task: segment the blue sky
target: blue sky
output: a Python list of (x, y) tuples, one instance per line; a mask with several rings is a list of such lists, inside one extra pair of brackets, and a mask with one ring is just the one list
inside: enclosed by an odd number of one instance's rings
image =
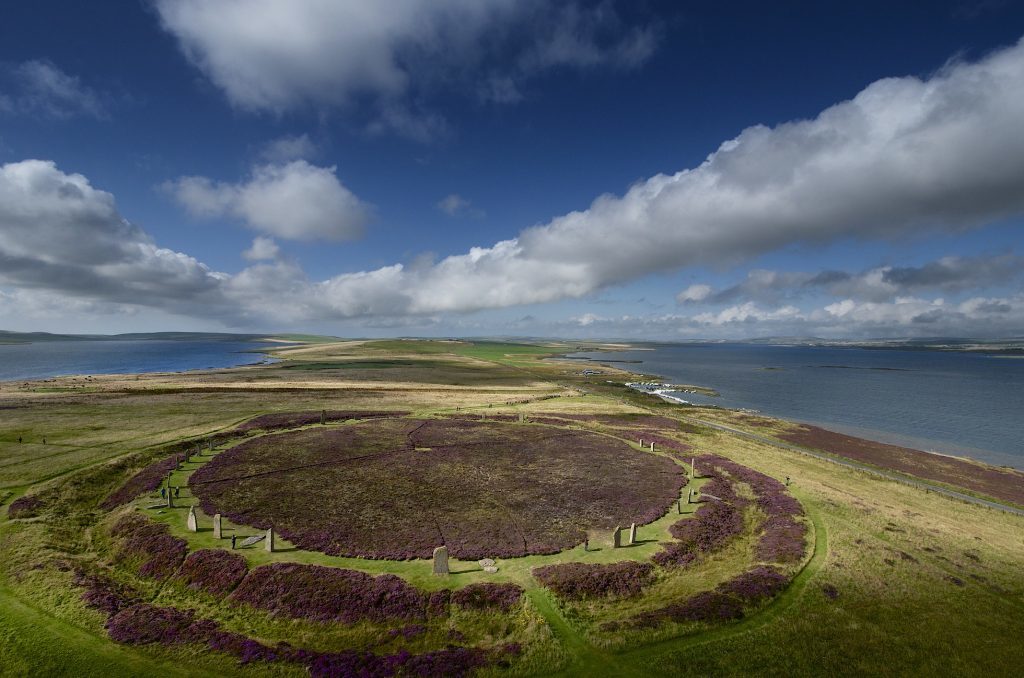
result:
[(1014, 2), (848, 3), (512, 2), (508, 0), (395, 0), (389, 3), (250, 0), (127, 0), (107, 3), (33, 2), (5, 7), (0, 36), (0, 329), (99, 332), (175, 330), (312, 331), (346, 335), (512, 335), (679, 339), (796, 335), (836, 337), (1024, 335), (1022, 220), (1024, 209), (1024, 5)]

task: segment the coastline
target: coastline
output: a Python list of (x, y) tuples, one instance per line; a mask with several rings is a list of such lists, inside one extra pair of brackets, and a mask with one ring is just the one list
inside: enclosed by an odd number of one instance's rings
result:
[[(769, 432), (770, 438), (759, 431), (747, 430), (747, 422), (739, 421), (739, 428), (725, 427), (733, 431), (770, 440), (775, 444), (816, 454), (829, 456), (846, 463), (876, 469), (885, 474), (899, 474), (924, 484), (935, 483), (934, 488), (941, 491), (962, 490), (984, 499), (989, 499), (1019, 508), (1024, 507), (1024, 472), (1015, 466), (995, 464), (971, 457), (930, 450), (924, 450), (833, 430), (824, 425), (769, 415), (756, 411), (713, 405), (693, 404), (680, 397), (661, 392), (634, 389), (637, 393), (653, 396), (662, 401), (680, 407), (680, 416), (694, 419), (703, 413), (745, 417), (751, 415), (790, 428), (778, 435)], [(826, 438), (829, 445), (810, 445), (788, 437), (803, 431)], [(651, 378), (650, 374), (605, 364), (607, 368)], [(711, 426), (723, 427), (720, 421)], [(712, 392), (709, 387), (698, 387)], [(603, 364), (599, 358), (593, 362)]]

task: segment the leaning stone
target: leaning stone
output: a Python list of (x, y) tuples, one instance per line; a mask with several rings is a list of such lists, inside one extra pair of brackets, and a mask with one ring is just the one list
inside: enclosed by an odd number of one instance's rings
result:
[(449, 574), (448, 552), (446, 546), (439, 546), (433, 550), (433, 574), (438, 575), (445, 575)]
[(272, 527), (266, 531), (265, 546), (265, 550), (268, 552), (273, 552), (275, 545), (275, 537)]
[(613, 548), (619, 548), (622, 546), (621, 541), (622, 537), (621, 532), (622, 531), (620, 527), (616, 527), (613, 533)]
[(220, 513), (216, 513), (213, 518), (213, 533), (215, 539), (222, 539), (222, 517)]
[(196, 532), (198, 531), (197, 521), (197, 517), (194, 508), (194, 506), (190, 506), (188, 515), (187, 520), (187, 524), (189, 531)]
[(636, 533), (637, 531), (636, 524), (632, 523), (628, 534), (628, 538), (627, 545), (632, 545), (636, 543)]

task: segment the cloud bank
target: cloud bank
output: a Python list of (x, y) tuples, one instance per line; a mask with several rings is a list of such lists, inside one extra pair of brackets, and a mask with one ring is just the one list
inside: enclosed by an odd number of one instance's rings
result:
[[(404, 317), (459, 313), (575, 298), (659, 271), (671, 271), (694, 265), (728, 265), (790, 245), (812, 245), (848, 239), (909, 239), (936, 232), (968, 229), (1024, 212), (1024, 137), (1018, 130), (1024, 115), (1024, 42), (973, 63), (953, 63), (925, 80), (909, 77), (882, 80), (809, 120), (749, 129), (723, 144), (696, 168), (639, 182), (621, 196), (602, 195), (588, 207), (525, 230), (516, 237), (430, 263), (398, 264), (313, 281), (293, 262), (272, 260), (231, 275), (214, 272), (188, 255), (163, 249), (118, 214), (111, 195), (93, 188), (83, 176), (62, 173), (52, 163), (35, 161), (7, 164), (0, 171), (0, 283), (231, 319), (240, 322), (269, 317), (278, 322), (364, 318), (385, 322)], [(918, 268), (883, 267), (862, 273), (822, 272), (817, 280), (777, 273), (755, 281), (749, 290), (776, 288), (783, 299), (787, 288), (816, 285), (846, 296), (819, 309), (764, 308), (750, 291), (736, 290), (733, 307), (690, 316), (666, 316), (663, 322), (677, 328), (822, 327), (906, 328), (969, 327), (976, 330), (1021, 327), (1021, 296), (979, 297), (955, 303), (920, 297), (922, 291), (969, 290), (978, 262), (950, 257)], [(175, 194), (197, 214), (230, 214), (269, 236), (300, 239), (352, 237), (366, 209), (337, 181), (333, 170), (295, 161), (258, 167), (247, 182), (223, 185), (195, 176), (174, 183)], [(684, 292), (682, 302), (708, 301), (716, 292), (698, 285)], [(585, 326), (598, 331), (604, 321), (592, 315)], [(1011, 269), (1020, 263), (1012, 256), (997, 265)]]

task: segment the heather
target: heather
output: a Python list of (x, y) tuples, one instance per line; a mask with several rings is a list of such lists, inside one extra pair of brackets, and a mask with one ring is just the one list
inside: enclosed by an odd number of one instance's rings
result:
[[(236, 523), (264, 529), (273, 525), (279, 534), (301, 548), (335, 555), (385, 559), (430, 558), (435, 547), (445, 544), (451, 556), (465, 560), (556, 553), (581, 543), (589, 530), (612, 530), (616, 524), (645, 524), (658, 519), (677, 496), (686, 479), (677, 465), (665, 458), (636, 451), (621, 441), (592, 433), (548, 427), (450, 419), (436, 420), (386, 419), (339, 427), (315, 427), (250, 439), (222, 453), (194, 473), (188, 483), (207, 514), (220, 513)], [(494, 503), (494, 497), (502, 497), (500, 509)]]
[(422, 621), (426, 619), (429, 596), (395, 575), (384, 574), (375, 577), (358, 571), (323, 566), (277, 563), (256, 568), (250, 571), (230, 596), (231, 600), (286, 617), (351, 624), (363, 620), (382, 622), (394, 620)]
[(110, 510), (127, 503), (143, 493), (157, 489), (170, 472), (174, 471), (184, 459), (184, 453), (176, 453), (168, 457), (150, 464), (135, 474), (101, 503), (100, 507), (105, 510)]
[(120, 519), (111, 530), (111, 534), (117, 542), (116, 558), (118, 562), (126, 562), (139, 563), (137, 573), (142, 576), (162, 580), (172, 576), (181, 564), (187, 552), (187, 542), (170, 535), (167, 525), (153, 522), (138, 514), (129, 514)]
[(773, 597), (786, 588), (789, 582), (789, 578), (771, 567), (759, 566), (739, 575), (717, 587), (718, 592), (734, 596), (745, 602), (754, 602)]
[(926, 479), (961, 487), (1024, 507), (1024, 473), (1014, 469), (988, 466), (950, 456), (938, 455), (914, 449), (857, 438), (808, 425), (800, 425), (795, 430), (779, 435), (781, 439), (795, 444), (849, 458), (881, 468), (893, 470)]
[(217, 595), (228, 594), (245, 576), (248, 569), (245, 559), (238, 554), (222, 549), (203, 549), (191, 553), (186, 557), (177, 575), (178, 578), (191, 588), (198, 589)]
[(13, 501), (8, 507), (8, 518), (13, 519), (28, 518), (35, 517), (43, 505), (42, 499), (37, 495), (25, 495)]
[(545, 586), (564, 599), (573, 600), (592, 598), (621, 597), (633, 597), (639, 595), (642, 591), (653, 579), (653, 564), (630, 561), (607, 564), (567, 563), (538, 567), (533, 570), (533, 576)]
[(401, 416), (408, 414), (408, 412), (390, 411), (350, 411), (329, 410), (325, 411), (287, 412), (260, 415), (239, 425), (236, 430), (240, 432), (246, 432), (256, 430), (271, 430), (292, 428), (325, 422), (344, 421), (354, 419), (366, 419)]
[(637, 627), (651, 627), (659, 625), (666, 620), (678, 623), (693, 622), (716, 622), (734, 620), (743, 617), (742, 603), (735, 597), (715, 591), (706, 591), (697, 594), (681, 602), (669, 605), (660, 609), (638, 615), (633, 621)]
[(88, 607), (98, 610), (110, 616), (115, 614), (126, 608), (141, 602), (135, 590), (106, 576), (81, 570), (76, 570), (73, 579), (74, 584), (85, 589), (81, 597)]
[(497, 609), (507, 613), (520, 601), (524, 589), (513, 583), (492, 583), (486, 582), (470, 584), (451, 593), (451, 603), (462, 609), (477, 610)]

